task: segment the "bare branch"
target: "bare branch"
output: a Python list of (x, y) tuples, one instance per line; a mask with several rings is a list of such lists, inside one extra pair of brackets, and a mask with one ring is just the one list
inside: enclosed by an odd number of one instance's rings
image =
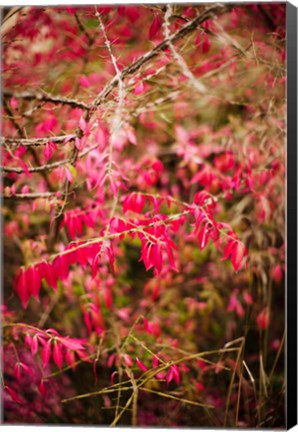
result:
[(40, 92), (35, 92), (35, 93), (27, 91), (21, 92), (20, 93), (7, 90), (3, 90), (3, 96), (6, 98), (13, 97), (17, 99), (31, 100), (35, 100), (45, 102), (50, 102), (56, 104), (68, 105), (86, 110), (89, 110), (89, 105), (81, 101), (75, 99), (65, 98), (67, 97), (53, 95), (44, 91)]
[(168, 48), (170, 43), (173, 44), (195, 30), (197, 27), (215, 14), (222, 14), (226, 12), (234, 6), (232, 5), (216, 3), (207, 9), (199, 16), (188, 23), (181, 29), (171, 35), (170, 38), (166, 39), (150, 51), (141, 56), (133, 63), (123, 69), (119, 75), (115, 75), (106, 85), (99, 95), (94, 100), (90, 106), (96, 107), (103, 103), (118, 83), (119, 79), (123, 80), (129, 75), (131, 75), (137, 71), (143, 66), (149, 62), (163, 51)]
[(42, 193), (38, 192), (35, 192), (31, 193), (27, 193), (6, 195), (2, 195), (2, 199), (24, 200), (28, 200), (42, 198), (48, 198), (56, 196), (57, 198), (57, 193), (59, 192), (44, 192)]
[[(37, 172), (48, 171), (52, 170), (69, 163), (73, 164), (73, 160), (72, 158), (68, 158), (53, 163), (30, 168), (28, 168), (28, 172)], [(0, 167), (1, 170), (5, 173), (15, 173), (19, 174), (24, 172), (25, 171), (21, 168), (4, 167)], [(87, 149), (81, 153), (76, 157), (76, 159), (80, 159), (98, 147), (98, 144), (95, 145)]]
[(45, 145), (49, 143), (50, 141), (55, 143), (60, 144), (67, 140), (67, 142), (73, 141), (76, 137), (76, 135), (74, 134), (67, 134), (69, 135), (64, 135), (52, 137), (40, 138), (12, 138), (6, 137), (8, 138), (1, 137), (1, 145), (17, 146), (21, 145), (25, 147), (31, 147)]
[(189, 80), (189, 82), (199, 93), (204, 94), (206, 93), (206, 88), (193, 74), (189, 69), (185, 61), (182, 56), (178, 53), (173, 44), (171, 40), (170, 27), (170, 23), (169, 21), (172, 15), (172, 6), (169, 4), (167, 7), (166, 13), (164, 19), (164, 34), (166, 38), (169, 42), (168, 43), (173, 57), (181, 68), (182, 72)]
[(110, 134), (109, 145), (109, 153), (108, 174), (111, 175), (112, 167), (113, 159), (112, 161), (113, 145), (113, 141), (116, 134), (117, 134), (121, 127), (122, 112), (125, 94), (125, 89), (123, 80), (121, 76), (121, 73), (118, 67), (116, 59), (113, 53), (111, 48), (111, 44), (107, 36), (106, 30), (100, 15), (96, 6), (96, 16), (99, 22), (99, 25), (103, 34), (105, 40), (105, 44), (108, 50), (110, 57), (118, 79), (118, 85), (119, 93), (118, 95), (119, 99), (112, 121)]

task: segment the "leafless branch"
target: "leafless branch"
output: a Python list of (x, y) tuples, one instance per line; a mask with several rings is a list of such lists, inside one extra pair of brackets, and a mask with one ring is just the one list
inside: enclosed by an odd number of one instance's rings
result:
[(50, 102), (54, 104), (69, 105), (76, 108), (80, 108), (85, 110), (89, 110), (89, 105), (81, 101), (75, 99), (65, 98), (67, 97), (53, 95), (44, 91), (40, 92), (31, 92), (27, 91), (21, 92), (14, 92), (10, 90), (3, 90), (3, 94), (4, 98), (14, 97), (17, 99), (31, 100), (35, 100), (45, 102)]
[(170, 43), (174, 44), (188, 34), (194, 31), (197, 27), (215, 14), (223, 14), (233, 7), (233, 5), (216, 3), (207, 9), (199, 16), (188, 23), (181, 29), (171, 35), (170, 38), (166, 39), (156, 46), (150, 51), (141, 56), (133, 63), (123, 69), (119, 75), (115, 75), (106, 85), (104, 88), (94, 100), (91, 105), (92, 107), (96, 107), (103, 103), (117, 85), (120, 78), (123, 80), (129, 75), (131, 75), (137, 71), (143, 66), (148, 63), (166, 49), (168, 48)]
[(29, 200), (41, 198), (48, 198), (57, 196), (57, 192), (44, 192), (42, 193), (38, 192), (34, 192), (32, 193), (24, 193), (18, 194), (4, 195), (3, 194), (2, 199), (24, 200)]
[(67, 140), (67, 142), (73, 141), (76, 137), (76, 135), (74, 134), (67, 134), (69, 135), (64, 135), (51, 137), (41, 138), (12, 138), (6, 137), (8, 138), (1, 137), (1, 145), (17, 146), (21, 145), (25, 147), (31, 147), (45, 145), (49, 143), (50, 141), (58, 144), (61, 143), (65, 143), (63, 142)]
[(169, 4), (167, 7), (164, 19), (164, 34), (166, 38), (169, 42), (168, 43), (173, 57), (176, 61), (180, 67), (183, 74), (185, 76), (189, 79), (189, 82), (199, 93), (204, 94), (206, 93), (206, 88), (193, 74), (188, 67), (184, 59), (178, 52), (174, 46), (171, 40), (170, 25), (169, 21), (172, 15), (172, 6)]
[[(50, 171), (64, 165), (70, 163), (70, 164), (74, 163), (72, 158), (68, 158), (53, 163), (34, 167), (28, 168), (28, 172), (32, 173), (35, 172)], [(15, 173), (19, 174), (24, 172), (25, 171), (21, 168), (4, 167), (0, 167), (1, 170), (5, 173)], [(87, 149), (81, 153), (79, 153), (76, 159), (80, 159), (98, 147), (98, 144), (95, 145)]]

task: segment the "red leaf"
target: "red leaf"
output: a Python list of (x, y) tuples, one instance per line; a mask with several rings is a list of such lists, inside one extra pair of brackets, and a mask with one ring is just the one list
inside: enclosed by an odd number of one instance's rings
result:
[(46, 390), (45, 381), (42, 379), (39, 384), (38, 387), (39, 392), (42, 397), (45, 397), (46, 395)]
[(98, 270), (100, 255), (101, 257), (100, 253), (97, 253), (92, 262), (91, 271), (92, 269), (92, 278), (94, 279), (96, 277)]
[(205, 54), (209, 52), (211, 45), (211, 44), (207, 35), (205, 34), (204, 40), (202, 46), (202, 52)]
[(41, 280), (39, 272), (39, 268), (34, 266), (30, 266), (27, 271), (27, 276), (26, 278), (27, 282), (31, 287), (31, 293), (34, 298), (38, 301), (38, 297), (41, 286)]
[(35, 355), (37, 353), (38, 349), (38, 340), (36, 335), (34, 335), (31, 342), (31, 351), (32, 355)]
[(18, 105), (18, 102), (16, 98), (14, 97), (12, 97), (10, 101), (10, 104), (13, 109), (16, 109)]
[(141, 82), (135, 87), (134, 92), (134, 94), (137, 95), (142, 94), (144, 91), (144, 84), (145, 83)]
[(83, 350), (85, 349), (84, 345), (83, 347), (84, 341), (82, 340), (65, 337), (59, 337), (59, 342), (68, 349), (73, 350)]
[(133, 361), (130, 355), (126, 354), (124, 354), (123, 359), (124, 357), (124, 361), (128, 367), (132, 367), (133, 363)]
[(111, 385), (115, 384), (114, 383), (115, 376), (119, 373), (116, 371), (114, 371), (111, 375)]
[(22, 403), (16, 391), (10, 387), (5, 385), (4, 390), (7, 390), (10, 396), (14, 402), (22, 404), (20, 403)]
[(234, 244), (234, 245), (231, 256), (231, 261), (233, 265), (235, 271), (237, 272), (241, 266), (245, 263), (247, 255), (247, 250), (245, 246), (242, 242), (239, 241)]
[(44, 346), (41, 353), (41, 357), (44, 369), (46, 367), (49, 362), (51, 353), (51, 340), (48, 340), (44, 345)]
[(257, 317), (256, 321), (259, 329), (261, 330), (265, 330), (268, 326), (269, 322), (269, 313), (268, 308), (265, 308)]
[(251, 295), (246, 291), (244, 291), (243, 295), (243, 299), (246, 304), (251, 305), (253, 304), (253, 300)]
[(141, 371), (146, 372), (147, 370), (147, 368), (144, 363), (137, 358), (136, 359), (136, 363), (138, 367)]
[(107, 308), (110, 309), (112, 305), (112, 291), (110, 287), (106, 288), (105, 287), (104, 293), (105, 303)]
[(48, 262), (44, 261), (38, 265), (40, 277), (45, 279), (49, 286), (50, 286), (55, 290), (57, 290), (57, 278), (54, 272), (52, 267)]
[(149, 39), (152, 39), (157, 33), (160, 29), (162, 25), (162, 22), (160, 18), (156, 15), (155, 15), (152, 23), (149, 30)]
[(52, 269), (52, 270), (54, 273), (56, 280), (59, 278), (62, 280), (68, 279), (67, 278), (69, 273), (68, 258), (67, 254), (65, 255), (61, 255), (56, 257), (53, 262)]
[(198, 46), (200, 44), (201, 40), (201, 33), (199, 32), (197, 36), (195, 41), (195, 45)]
[(173, 371), (173, 377), (176, 383), (179, 384), (180, 382), (180, 373), (179, 369), (177, 365), (175, 365), (171, 366), (171, 367)]
[(67, 167), (64, 167), (64, 168), (65, 175), (67, 179), (71, 184), (73, 181), (73, 177), (70, 171)]
[(67, 365), (70, 366), (74, 371), (76, 368), (76, 362), (75, 355), (73, 351), (68, 350), (65, 355), (65, 360)]
[(44, 155), (47, 160), (49, 160), (51, 158), (53, 151), (52, 147), (47, 143), (44, 149)]
[(223, 254), (222, 260), (228, 259), (232, 253), (234, 248), (237, 243), (237, 241), (235, 240), (229, 240), (224, 249), (224, 256)]
[(19, 271), (17, 273), (14, 282), (14, 287), (21, 301), (24, 308), (27, 308), (30, 296), (30, 286), (27, 281), (26, 272), (26, 270), (22, 266)]
[(21, 376), (20, 369), (21, 369), (20, 364), (21, 363), (17, 362), (14, 367), (14, 376), (18, 382), (19, 381), (20, 381)]
[(31, 177), (31, 175), (29, 171), (28, 166), (24, 161), (20, 159), (19, 162), (23, 170), (27, 177)]
[(82, 117), (81, 117), (79, 121), (79, 126), (82, 131), (85, 132), (87, 124), (86, 123), (85, 119)]
[(90, 87), (90, 82), (88, 78), (84, 75), (82, 75), (79, 79), (80, 86), (83, 87), (87, 88)]
[(203, 250), (206, 246), (208, 242), (209, 237), (208, 234), (208, 225), (206, 222), (201, 229), (199, 233), (198, 238), (200, 250)]
[(167, 384), (171, 382), (172, 381), (174, 377), (174, 373), (172, 367), (170, 367), (166, 377), (166, 380)]
[(55, 341), (53, 349), (53, 359), (58, 368), (61, 370), (63, 362), (63, 357), (61, 348), (60, 344)]

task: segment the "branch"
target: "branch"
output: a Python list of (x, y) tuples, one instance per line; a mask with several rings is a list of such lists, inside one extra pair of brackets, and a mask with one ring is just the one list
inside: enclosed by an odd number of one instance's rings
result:
[[(10, 120), (14, 126), (17, 131), (19, 136), (21, 139), (25, 138), (25, 135), (22, 129), (19, 124), (15, 120), (13, 112), (6, 100), (4, 98), (3, 102), (5, 111), (6, 111), (11, 118), (10, 119)], [(41, 165), (40, 164), (39, 158), (34, 148), (29, 148), (29, 150), (34, 160), (37, 165)], [(50, 191), (53, 191), (53, 189), (46, 172), (43, 172), (42, 176), (43, 176), (46, 183)]]
[(79, 28), (84, 35), (86, 36), (88, 43), (88, 44), (92, 44), (92, 38), (89, 34), (80, 20), (78, 15), (75, 11), (74, 15)]
[[(48, 171), (69, 163), (73, 163), (73, 159), (72, 158), (69, 158), (59, 161), (53, 163), (30, 168), (28, 168), (28, 172), (37, 172)], [(1, 170), (5, 173), (15, 173), (19, 174), (24, 172), (25, 171), (21, 168), (0, 167)], [(98, 144), (95, 145), (87, 149), (76, 157), (76, 160), (81, 158), (83, 157), (98, 147)]]
[(56, 104), (68, 105), (86, 110), (89, 110), (89, 105), (81, 101), (60, 96), (56, 96), (49, 93), (43, 91), (34, 93), (27, 91), (22, 92), (18, 93), (18, 92), (14, 93), (13, 91), (7, 90), (3, 90), (3, 94), (4, 98), (13, 97), (17, 99), (32, 100), (36, 100), (46, 102), (50, 102)]
[(57, 197), (57, 194), (60, 192), (45, 192), (41, 193), (39, 192), (35, 192), (33, 193), (29, 193), (9, 195), (2, 195), (1, 199), (7, 199), (24, 200), (28, 200), (42, 198), (49, 198), (55, 196)]
[(112, 121), (110, 133), (109, 144), (109, 152), (108, 175), (110, 176), (112, 172), (112, 166), (113, 162), (112, 158), (113, 154), (113, 146), (114, 138), (120, 130), (121, 126), (122, 112), (125, 94), (125, 89), (123, 79), (121, 76), (121, 73), (118, 67), (116, 59), (112, 51), (111, 47), (111, 43), (107, 35), (104, 24), (98, 11), (96, 6), (96, 16), (99, 22), (99, 25), (103, 34), (106, 46), (108, 50), (114, 68), (118, 79), (118, 95), (119, 99)]
[(17, 146), (21, 145), (25, 147), (32, 147), (37, 146), (44, 145), (48, 144), (49, 141), (56, 143), (62, 143), (66, 140), (68, 141), (66, 142), (72, 141), (76, 138), (76, 134), (67, 134), (69, 135), (64, 135), (52, 137), (40, 138), (5, 138), (1, 137), (1, 145)]
[(201, 94), (206, 94), (206, 88), (193, 74), (188, 67), (185, 61), (182, 56), (178, 53), (173, 44), (170, 40), (171, 36), (170, 35), (170, 23), (169, 21), (172, 15), (172, 6), (169, 4), (167, 7), (166, 13), (164, 19), (164, 34), (166, 38), (169, 42), (169, 46), (173, 57), (176, 61), (180, 67), (184, 76), (185, 76), (189, 79), (189, 83)]
[(168, 216), (166, 219), (158, 221), (153, 222), (146, 225), (140, 225), (135, 228), (131, 228), (123, 231), (114, 233), (110, 233), (107, 235), (92, 238), (88, 240), (83, 243), (77, 245), (76, 246), (74, 242), (72, 243), (74, 246), (61, 252), (51, 255), (45, 258), (40, 261), (32, 263), (32, 265), (36, 265), (45, 260), (50, 261), (54, 260), (57, 256), (61, 256), (66, 255), (94, 244), (104, 241), (108, 239), (113, 239), (118, 238), (124, 235), (141, 232), (146, 229), (160, 225), (164, 225), (166, 223), (190, 214), (190, 210), (186, 210), (186, 211)]
[(91, 105), (92, 107), (96, 107), (103, 103), (118, 83), (119, 79), (124, 80), (125, 77), (132, 74), (138, 70), (144, 65), (150, 62), (154, 58), (169, 47), (170, 43), (174, 43), (186, 36), (188, 34), (193, 32), (198, 26), (208, 19), (212, 18), (214, 14), (222, 14), (226, 12), (234, 6), (232, 5), (216, 3), (207, 9), (199, 16), (188, 23), (182, 28), (168, 38), (140, 57), (133, 63), (123, 69), (119, 75), (115, 75), (106, 85), (104, 88), (94, 100)]

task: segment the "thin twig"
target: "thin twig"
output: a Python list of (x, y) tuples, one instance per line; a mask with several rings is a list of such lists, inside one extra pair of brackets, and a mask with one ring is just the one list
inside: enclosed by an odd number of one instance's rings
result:
[(58, 197), (59, 192), (34, 192), (32, 193), (26, 193), (16, 194), (6, 195), (2, 195), (2, 199), (6, 199), (25, 200), (30, 200), (34, 199), (43, 198)]
[(34, 100), (46, 102), (50, 102), (54, 104), (69, 105), (73, 107), (80, 108), (85, 110), (89, 110), (89, 105), (81, 101), (75, 99), (71, 99), (66, 97), (53, 95), (44, 91), (40, 92), (32, 92), (28, 91), (20, 92), (14, 92), (10, 90), (3, 90), (3, 94), (4, 98), (15, 97), (13, 98), (19, 99), (30, 100)]
[(197, 27), (215, 14), (223, 14), (234, 6), (230, 5), (217, 3), (207, 9), (199, 16), (188, 23), (181, 29), (171, 35), (169, 39), (164, 40), (150, 51), (141, 56), (133, 63), (122, 70), (119, 76), (115, 75), (106, 85), (104, 88), (94, 100), (91, 104), (91, 106), (96, 107), (103, 103), (113, 90), (118, 83), (119, 79), (123, 79), (139, 70), (143, 66), (148, 63), (169, 47), (169, 43), (173, 44), (195, 30)]
[[(53, 163), (39, 166), (30, 168), (28, 168), (28, 172), (37, 172), (48, 171), (52, 170), (69, 163), (72, 164), (73, 162), (73, 158), (68, 158)], [(15, 173), (19, 174), (24, 172), (23, 168), (1, 167), (0, 166), (0, 170), (1, 170), (6, 173)], [(89, 153), (94, 150), (98, 147), (98, 144), (96, 144), (79, 154), (78, 153), (77, 159), (81, 159), (82, 158)]]
[(165, 38), (169, 41), (168, 44), (171, 51), (173, 57), (176, 61), (180, 67), (184, 76), (185, 76), (189, 79), (189, 83), (201, 94), (206, 94), (207, 89), (192, 73), (189, 69), (184, 59), (178, 52), (174, 46), (171, 40), (170, 25), (169, 21), (172, 15), (172, 5), (168, 4), (164, 18), (164, 24), (163, 22), (164, 30), (164, 34)]
[(64, 135), (51, 137), (41, 138), (19, 138), (1, 137), (1, 145), (18, 146), (31, 147), (45, 145), (51, 142), (58, 144), (64, 143), (65, 141), (69, 142), (74, 140), (77, 136), (74, 134), (67, 134), (69, 135)]

